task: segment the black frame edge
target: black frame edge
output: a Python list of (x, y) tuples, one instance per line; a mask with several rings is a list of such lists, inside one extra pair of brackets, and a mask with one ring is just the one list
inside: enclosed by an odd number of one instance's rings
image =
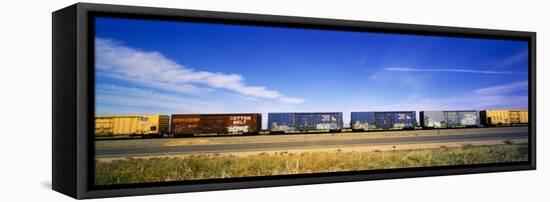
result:
[(76, 169), (77, 163), (76, 148), (77, 150), (76, 137), (77, 137), (75, 120), (77, 116), (76, 111), (76, 65), (76, 51), (77, 33), (76, 22), (77, 6), (73, 5), (52, 13), (52, 189), (59, 192), (75, 198), (77, 197), (77, 171)]
[[(54, 12), (53, 17), (53, 95), (53, 154), (52, 185), (53, 189), (75, 198), (92, 198), (190, 192), (250, 188), (344, 182), (434, 176), (528, 170), (536, 170), (536, 143), (535, 138), (536, 100), (535, 75), (536, 57), (536, 33), (515, 31), (421, 25), (312, 18), (220, 12), (162, 8), (127, 6), (101, 4), (79, 3), (67, 8)], [(319, 26), (333, 26), (343, 29), (354, 28), (383, 30), (388, 31), (398, 31), (409, 30), (414, 33), (442, 35), (457, 35), (469, 37), (519, 39), (528, 39), (530, 43), (530, 101), (529, 105), (530, 111), (529, 137), (530, 155), (530, 164), (479, 167), (469, 168), (453, 168), (438, 170), (424, 170), (401, 172), (393, 172), (377, 174), (329, 176), (313, 178), (309, 177), (286, 179), (277, 179), (186, 185), (177, 185), (136, 188), (127, 188), (100, 190), (90, 189), (89, 182), (94, 180), (89, 175), (89, 166), (93, 161), (93, 153), (88, 149), (93, 145), (87, 138), (90, 132), (87, 128), (93, 124), (88, 115), (93, 112), (93, 106), (89, 105), (90, 96), (93, 97), (93, 69), (93, 62), (88, 61), (90, 57), (88, 42), (89, 33), (88, 26), (90, 12), (109, 12), (130, 15), (149, 15), (172, 18), (197, 18), (215, 20), (221, 20), (226, 19), (231, 21), (263, 23), (268, 24), (272, 22), (287, 24), (292, 24), (297, 27), (312, 24)], [(75, 34), (61, 39), (66, 40), (72, 37), (77, 40), (70, 46), (76, 48), (70, 53), (67, 49), (57, 48), (59, 41), (56, 37), (56, 24), (60, 25), (61, 19), (55, 17), (56, 13), (67, 12), (66, 9), (73, 12), (69, 20)], [(77, 115), (73, 119), (76, 123), (70, 126), (75, 129), (70, 134), (56, 126), (61, 121), (66, 124), (71, 118), (61, 117), (62, 109), (70, 111)], [(75, 88), (65, 94), (75, 101), (74, 108), (60, 104), (56, 97), (62, 94), (56, 86), (62, 83), (63, 88)], [(67, 72), (56, 73), (60, 68), (72, 68), (74, 81), (56, 81), (60, 76), (67, 75)], [(54, 147), (61, 143), (72, 144), (69, 150), (75, 154), (62, 153), (61, 149)], [(60, 168), (72, 168), (76, 176), (67, 178), (65, 172), (55, 171)], [(72, 60), (76, 66), (59, 65), (59, 60)], [(69, 53), (68, 58), (54, 59), (61, 53)], [(62, 162), (58, 161), (60, 157), (69, 158), (70, 162)], [(61, 172), (64, 178), (58, 177)]]
[(529, 156), (531, 164), (531, 169), (536, 170), (536, 151), (537, 146), (536, 141), (536, 97), (536, 61), (537, 53), (536, 55), (537, 50), (536, 45), (536, 32), (530, 32), (529, 49), (529, 107), (529, 145), (530, 151)]
[(267, 25), (275, 25), (285, 24), (285, 26), (294, 25), (294, 27), (309, 27), (309, 25), (328, 26), (336, 27), (340, 30), (359, 27), (391, 33), (402, 33), (426, 35), (437, 35), (456, 36), (486, 38), (491, 38), (522, 39), (529, 38), (536, 32), (530, 31), (504, 30), (463, 27), (457, 27), (434, 25), (415, 24), (384, 22), (323, 18), (292, 16), (275, 15), (269, 14), (256, 14), (218, 11), (198, 10), (167, 8), (139, 6), (133, 6), (106, 4), (87, 3), (78, 3), (82, 10), (88, 12), (98, 12), (115, 13), (123, 15), (147, 15), (151, 17), (155, 16), (156, 18), (165, 20), (171, 18), (189, 18), (208, 19), (219, 22), (224, 21), (240, 21), (236, 24), (245, 24), (249, 23)]
[(89, 99), (94, 97), (93, 85), (94, 81), (94, 76), (93, 61), (89, 60), (90, 56), (88, 38), (90, 34), (88, 29), (89, 23), (88, 12), (84, 3), (76, 3), (76, 9), (77, 10), (76, 17), (77, 39), (76, 62), (77, 66), (76, 71), (76, 75), (77, 79), (76, 83), (77, 93), (76, 95), (77, 105), (76, 111), (77, 115), (76, 120), (77, 130), (76, 128), (77, 135), (76, 144), (78, 145), (76, 150), (77, 160), (76, 171), (77, 169), (77, 199), (89, 198), (87, 196), (90, 189), (90, 182), (93, 182), (94, 175), (90, 173), (89, 167), (95, 160), (95, 153), (91, 152), (93, 147), (93, 141), (89, 141), (89, 137), (93, 137), (93, 131), (88, 128), (93, 125), (94, 109), (94, 102)]

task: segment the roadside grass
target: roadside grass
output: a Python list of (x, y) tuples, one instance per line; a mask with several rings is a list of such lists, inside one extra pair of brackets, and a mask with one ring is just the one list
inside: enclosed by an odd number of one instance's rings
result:
[(169, 157), (144, 159), (128, 158), (122, 160), (104, 161), (96, 161), (95, 168), (95, 185), (122, 184), (167, 181), (172, 181), (238, 177), (259, 176), (328, 172), (365, 170), (454, 165), (493, 163), (502, 162), (527, 161), (528, 155), (528, 149), (526, 144), (502, 144), (504, 145), (480, 146), (465, 145), (461, 147), (453, 148), (444, 147), (433, 149), (356, 152), (328, 152), (294, 153), (282, 152), (271, 154), (264, 153), (241, 157), (233, 155), (208, 154), (200, 155), (192, 155), (184, 157)]

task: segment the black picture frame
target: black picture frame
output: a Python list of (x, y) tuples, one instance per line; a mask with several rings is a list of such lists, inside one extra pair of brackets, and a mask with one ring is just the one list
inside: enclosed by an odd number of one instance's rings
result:
[[(528, 170), (536, 170), (536, 32), (530, 32), (482, 29), (359, 21), (280, 16), (176, 9), (82, 3), (78, 3), (52, 13), (52, 69), (53, 81), (52, 108), (53, 112), (52, 131), (52, 189), (77, 199), (137, 195), (173, 193), (218, 190), (341, 182), (433, 176)], [(94, 81), (93, 16), (108, 16), (182, 21), (194, 21), (239, 24), (342, 30), (445, 36), (454, 36), (478, 38), (491, 38), (528, 41), (529, 47), (529, 129), (529, 160), (525, 162), (472, 165), (395, 169), (383, 170), (273, 176), (212, 180), (202, 180), (190, 182), (169, 182), (101, 187), (93, 185), (94, 145), (93, 132), (94, 116)]]

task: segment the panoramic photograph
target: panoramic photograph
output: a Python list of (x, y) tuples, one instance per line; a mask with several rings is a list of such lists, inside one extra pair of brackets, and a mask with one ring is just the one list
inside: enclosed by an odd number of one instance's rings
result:
[(94, 130), (95, 160), (94, 171), (95, 185), (108, 185), (184, 181), (360, 171), (520, 162), (528, 161), (529, 89), (528, 83), (529, 47), (527, 41), (464, 37), (313, 29), (199, 22), (149, 20), (109, 17), (94, 17), (95, 117)]

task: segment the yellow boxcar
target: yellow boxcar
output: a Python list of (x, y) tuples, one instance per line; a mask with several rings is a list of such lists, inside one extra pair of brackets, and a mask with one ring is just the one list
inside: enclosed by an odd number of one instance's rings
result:
[(169, 133), (169, 119), (170, 119), (168, 115), (124, 115), (102, 116), (95, 116), (95, 137), (112, 136), (161, 136)]
[(526, 109), (514, 109), (512, 110), (485, 110), (480, 112), (480, 115), (482, 120), (482, 124), (487, 125), (511, 125), (528, 124), (528, 110)]

